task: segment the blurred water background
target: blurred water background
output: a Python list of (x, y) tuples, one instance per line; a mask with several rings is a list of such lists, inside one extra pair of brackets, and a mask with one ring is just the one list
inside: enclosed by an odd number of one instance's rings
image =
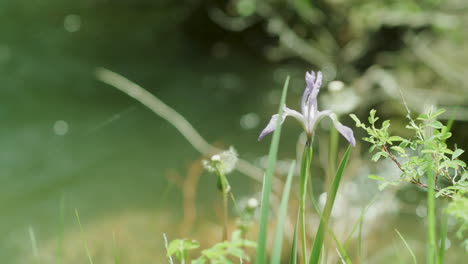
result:
[[(223, 148), (234, 145), (242, 157), (260, 166), (268, 150), (268, 140), (258, 143), (257, 136), (277, 106), (281, 86), (286, 76), (291, 75), (291, 89), (287, 100), (292, 109), (297, 107), (304, 85), (303, 75), (307, 69), (323, 70), (328, 85), (323, 90), (322, 110), (327, 106), (341, 112), (344, 124), (354, 126), (347, 114), (353, 111), (364, 118), (371, 108), (376, 108), (384, 118), (390, 118), (398, 133), (406, 133), (402, 128), (406, 113), (399, 94), (399, 86), (415, 114), (431, 104), (448, 109), (447, 119), (457, 110), (452, 143), (466, 150), (468, 143), (466, 133), (468, 116), (467, 45), (468, 5), (463, 1), (420, 1), (389, 1), (379, 4), (372, 1), (318, 1), (315, 6), (303, 1), (274, 1), (232, 0), (222, 4), (215, 1), (124, 0), (44, 1), (7, 0), (0, 3), (0, 256), (3, 263), (29, 263), (36, 258), (51, 264), (56, 256), (57, 239), (64, 219), (62, 254), (65, 263), (83, 263), (87, 260), (82, 241), (87, 241), (97, 263), (111, 263), (115, 243), (127, 263), (164, 263), (163, 231), (171, 237), (190, 236), (206, 243), (216, 238), (219, 227), (219, 202), (213, 176), (202, 172), (196, 190), (197, 218), (189, 230), (181, 231), (183, 200), (180, 185), (201, 157), (171, 125), (123, 93), (95, 79), (96, 67), (104, 67), (119, 73), (146, 88), (186, 117), (209, 142)], [(415, 248), (418, 256), (424, 257), (424, 192), (412, 186), (378, 192), (376, 183), (366, 178), (370, 174), (399, 173), (391, 164), (371, 164), (363, 142), (353, 154), (349, 178), (336, 212), (336, 223), (347, 227), (376, 194), (380, 204), (369, 213), (369, 233), (366, 237), (368, 263), (394, 263), (396, 249), (405, 250), (394, 231), (396, 227)], [(295, 158), (299, 127), (286, 122), (287, 129), (283, 130), (280, 158), (287, 160)], [(236, 172), (231, 177), (234, 192), (240, 200), (258, 194), (260, 184)], [(447, 263), (456, 263), (463, 254), (452, 225)], [(326, 144), (328, 133), (324, 127), (316, 145)], [(80, 231), (75, 215), (75, 208), (79, 212), (84, 231)], [(323, 175), (318, 159), (313, 170)]]

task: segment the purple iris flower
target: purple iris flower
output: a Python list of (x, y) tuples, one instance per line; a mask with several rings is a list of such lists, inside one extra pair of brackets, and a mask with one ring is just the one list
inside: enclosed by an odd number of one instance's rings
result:
[[(309, 139), (313, 138), (315, 128), (318, 122), (324, 117), (328, 117), (332, 120), (335, 127), (345, 138), (351, 145), (355, 146), (355, 140), (353, 132), (350, 128), (343, 125), (337, 120), (336, 114), (330, 110), (318, 111), (317, 96), (319, 92), (322, 81), (322, 74), (320, 71), (316, 73), (312, 70), (311, 73), (307, 72), (305, 77), (307, 85), (303, 94), (301, 104), (301, 113), (284, 106), (284, 114), (283, 112), (281, 123), (283, 123), (287, 116), (292, 116), (300, 122), (304, 129)], [(266, 135), (272, 132), (276, 129), (278, 117), (278, 114), (274, 114), (269, 123), (261, 133), (258, 139), (259, 141)]]

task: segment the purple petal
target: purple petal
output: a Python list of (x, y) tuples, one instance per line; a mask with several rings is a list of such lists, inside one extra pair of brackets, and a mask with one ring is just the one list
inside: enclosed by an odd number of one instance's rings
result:
[(350, 128), (341, 124), (337, 119), (336, 115), (332, 112), (329, 110), (323, 110), (325, 111), (321, 111), (319, 115), (322, 116), (328, 116), (333, 122), (335, 127), (342, 136), (354, 147), (356, 143), (355, 140), (353, 132)]
[[(278, 114), (274, 114), (267, 125), (260, 134), (258, 140), (259, 141), (268, 134), (272, 132), (276, 129), (277, 125), (278, 118)], [(285, 121), (284, 120), (286, 116), (284, 114), (283, 117), (281, 121), (281, 123)]]
[[(317, 97), (320, 90), (320, 88), (322, 81), (322, 73), (319, 71), (316, 73), (312, 71), (310, 73), (306, 71), (306, 77), (305, 77), (307, 85), (302, 98), (301, 105), (302, 112), (303, 112), (305, 116), (306, 114), (307, 109), (309, 112), (313, 109), (317, 110)], [(310, 113), (307, 113), (307, 115), (310, 115)]]
[[(260, 141), (263, 137), (272, 132), (276, 129), (277, 125), (278, 118), (278, 114), (274, 114), (267, 125), (261, 133), (258, 139)], [(289, 107), (284, 106), (283, 110), (282, 121), (281, 119), (281, 124), (283, 123), (287, 116), (291, 116), (298, 120), (299, 122), (304, 123), (304, 119), (302, 115), (298, 112), (294, 110), (287, 108)]]
[(309, 72), (306, 72), (306, 77), (305, 75), (306, 83), (307, 84), (303, 94), (301, 102), (302, 111), (304, 114), (304, 108), (312, 91), (313, 90), (316, 77), (316, 75), (314, 71)]

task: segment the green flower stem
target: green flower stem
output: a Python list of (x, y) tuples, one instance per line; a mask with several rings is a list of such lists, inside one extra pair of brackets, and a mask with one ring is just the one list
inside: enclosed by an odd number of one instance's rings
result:
[(435, 234), (436, 230), (435, 215), (435, 179), (433, 169), (429, 164), (427, 171), (428, 188), (427, 197), (427, 213), (428, 217), (427, 230), (427, 254), (426, 259), (427, 257), (426, 263), (433, 264), (435, 259), (436, 243), (436, 239)]
[(310, 169), (313, 153), (312, 142), (308, 140), (304, 148), (304, 152), (303, 154), (301, 166), (300, 189), (300, 215), (301, 237), (301, 244), (303, 259), (303, 263), (307, 263), (307, 256), (306, 235), (305, 212), (305, 205), (307, 189), (307, 183), (310, 176)]
[(230, 191), (230, 187), (226, 177), (225, 176), (221, 171), (222, 170), (218, 170), (219, 183), (220, 183), (221, 191), (223, 202), (223, 224), (222, 237), (222, 241), (224, 241), (228, 240), (228, 227), (227, 229), (228, 223), (227, 225), (228, 219), (228, 196)]

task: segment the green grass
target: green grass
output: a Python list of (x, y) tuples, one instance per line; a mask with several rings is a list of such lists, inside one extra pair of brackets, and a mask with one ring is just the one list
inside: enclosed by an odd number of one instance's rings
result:
[(113, 236), (114, 248), (114, 262), (115, 264), (119, 264), (120, 262), (118, 251), (118, 247), (115, 235), (115, 232), (113, 232)]
[(414, 264), (417, 264), (417, 260), (415, 255), (411, 248), (405, 239), (400, 232), (396, 229), (395, 230), (395, 231), (398, 235), (400, 239), (401, 239), (405, 246), (408, 250), (412, 258)]
[(64, 196), (62, 195), (60, 199), (59, 212), (59, 217), (58, 232), (57, 243), (56, 258), (56, 262), (57, 264), (61, 264), (62, 259), (63, 235), (64, 226), (65, 218), (65, 205)]
[(289, 169), (289, 170), (285, 186), (284, 185), (283, 193), (280, 206), (279, 208), (277, 225), (273, 249), (271, 260), (270, 264), (279, 264), (281, 260), (282, 243), (283, 239), (284, 225), (287, 214), (289, 195), (291, 187), (293, 175), (294, 174), (295, 162), (293, 161)]
[(29, 226), (28, 229), (29, 236), (31, 244), (32, 251), (34, 260), (35, 263), (38, 264), (40, 263), (40, 259), (39, 256), (37, 243), (36, 236), (34, 230), (32, 226)]
[(297, 238), (299, 217), (297, 217), (294, 231), (292, 244), (291, 248), (290, 259), (290, 264), (296, 264), (297, 262)]
[[(270, 146), (267, 169), (264, 178), (262, 187), (262, 191), (260, 223), (258, 237), (258, 243), (256, 259), (256, 263), (266, 263), (266, 250), (267, 232), (267, 228), (269, 220), (270, 197), (272, 189), (274, 173), (275, 164), (277, 159), (278, 147), (280, 139), (281, 129), (282, 123), (280, 118), (278, 118), (277, 125), (276, 129), (273, 134), (273, 138)], [(287, 91), (289, 83), (289, 75), (285, 81), (284, 85), (281, 99), (278, 112), (279, 117), (283, 116), (283, 107), (285, 103)]]
[(315, 238), (313, 247), (310, 258), (310, 264), (315, 264), (319, 263), (321, 253), (326, 230), (328, 229), (328, 224), (331, 213), (336, 196), (342, 177), (345, 168), (349, 158), (352, 146), (350, 145), (346, 151), (341, 161), (329, 191), (327, 193), (327, 199), (324, 210), (323, 214), (320, 218), (320, 222)]
[[(86, 240), (84, 240), (84, 245), (88, 259), (89, 263), (92, 264), (93, 264), (93, 260), (88, 246)], [(78, 211), (76, 208), (75, 211), (76, 216), (80, 229), (82, 235), (84, 235), (84, 230), (81, 223)]]

